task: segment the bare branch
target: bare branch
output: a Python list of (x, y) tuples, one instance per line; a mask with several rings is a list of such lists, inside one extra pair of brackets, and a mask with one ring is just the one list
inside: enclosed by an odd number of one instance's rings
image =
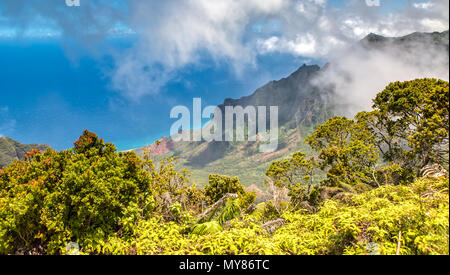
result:
[(234, 198), (234, 199), (238, 198), (238, 195), (233, 193), (227, 193), (220, 199), (210, 207), (201, 214), (198, 217), (200, 221), (204, 219), (210, 215), (211, 213), (215, 212), (218, 208), (222, 206), (228, 198)]
[(282, 226), (287, 223), (285, 219), (280, 218), (280, 219), (269, 221), (262, 225), (261, 228), (267, 232), (267, 233), (271, 234), (276, 231), (276, 230)]

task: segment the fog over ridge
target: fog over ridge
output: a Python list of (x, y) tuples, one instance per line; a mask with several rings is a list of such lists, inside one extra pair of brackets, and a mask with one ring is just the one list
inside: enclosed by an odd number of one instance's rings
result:
[(359, 111), (370, 110), (376, 94), (382, 91), (389, 83), (399, 81), (407, 81), (419, 78), (434, 78), (449, 81), (449, 40), (448, 31), (441, 33), (416, 33), (400, 38), (387, 38), (373, 34), (369, 35), (359, 43), (341, 51), (336, 52), (330, 57), (329, 62), (322, 70), (320, 76), (312, 81), (314, 85), (326, 90), (332, 90), (333, 94), (332, 98), (328, 98), (335, 109), (335, 113), (340, 115), (353, 116)]

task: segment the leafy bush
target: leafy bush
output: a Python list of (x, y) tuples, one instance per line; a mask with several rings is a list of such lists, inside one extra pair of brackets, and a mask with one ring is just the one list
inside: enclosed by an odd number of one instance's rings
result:
[(192, 234), (203, 235), (211, 234), (222, 231), (222, 228), (219, 222), (217, 221), (209, 221), (211, 222), (207, 222), (195, 225), (192, 230)]
[(319, 152), (318, 159), (318, 166), (323, 170), (327, 170), (327, 178), (322, 182), (328, 186), (337, 186), (352, 191), (360, 191), (366, 189), (373, 184), (372, 170), (378, 159), (378, 152), (374, 140), (374, 136), (364, 124), (344, 117), (335, 117), (328, 120), (325, 124), (318, 126), (314, 133), (305, 140), (312, 148)]
[[(273, 238), (274, 242), (279, 244), (284, 253), (293, 254), (368, 254), (368, 247), (372, 244), (379, 246), (381, 254), (396, 254), (399, 246), (399, 254), (449, 254), (449, 212), (448, 177), (439, 179), (422, 179), (417, 181), (411, 186), (384, 186), (359, 195), (352, 195), (344, 200), (331, 199), (326, 201), (318, 213), (314, 214), (308, 214), (303, 211), (285, 213), (284, 217), (289, 223), (275, 232)], [(399, 232), (402, 237), (399, 245)]]
[(230, 177), (222, 175), (209, 175), (209, 184), (205, 186), (204, 191), (209, 203), (213, 203), (217, 201), (223, 197), (226, 193), (231, 193), (239, 195), (240, 207), (244, 208), (249, 206), (255, 202), (256, 198), (256, 194), (249, 192), (245, 191), (244, 187), (239, 181), (238, 177)]
[(229, 193), (242, 194), (245, 192), (244, 187), (239, 180), (237, 176), (232, 178), (227, 176), (219, 175), (209, 175), (209, 184), (204, 187), (206, 197), (212, 202), (216, 202), (226, 194)]
[(72, 241), (81, 245), (85, 250), (98, 251), (102, 244), (110, 235), (120, 231), (126, 234), (137, 220), (147, 216), (154, 206), (154, 199), (150, 189), (152, 178), (143, 168), (144, 163), (133, 153), (118, 153), (112, 144), (105, 143), (94, 134), (86, 131), (75, 144), (74, 149), (60, 152), (49, 150), (42, 153), (36, 151), (27, 155), (26, 160), (14, 163), (4, 170), (0, 170), (0, 253), (14, 253), (20, 250), (31, 250), (53, 254), (65, 253), (64, 246)]
[[(118, 153), (113, 144), (105, 143), (93, 133), (85, 131), (72, 150), (57, 152), (50, 149), (44, 152), (37, 150), (27, 153), (24, 160), (15, 162), (0, 172), (0, 254), (57, 254), (74, 253), (66, 250), (66, 245), (72, 242), (79, 244), (81, 254), (285, 254), (449, 254), (449, 185), (448, 172), (441, 171), (444, 155), (448, 153), (448, 82), (426, 79), (389, 85), (375, 100), (375, 111), (359, 113), (354, 120), (341, 117), (332, 118), (318, 128), (306, 141), (318, 152), (319, 156), (307, 159), (305, 154), (298, 152), (288, 159), (274, 162), (266, 173), (274, 198), (254, 207), (255, 194), (246, 191), (237, 177), (210, 175), (208, 185), (202, 190), (190, 184), (188, 170), (177, 171), (174, 164), (175, 158), (164, 159), (157, 166), (147, 157), (141, 160), (132, 152)], [(313, 173), (315, 165), (327, 172), (327, 178), (319, 183), (313, 181)], [(427, 170), (420, 179), (418, 167), (433, 162), (437, 163)], [(379, 153), (388, 164), (377, 162)]]
[(386, 161), (398, 163), (404, 167), (410, 167), (417, 172), (426, 165), (436, 163), (448, 167), (449, 145), (449, 85), (447, 81), (425, 78), (402, 82), (395, 82), (390, 84), (374, 98), (374, 109), (371, 113), (363, 112), (357, 115), (358, 120), (365, 123), (376, 138), (376, 143)]
[[(103, 253), (110, 254), (206, 254), (223, 255), (294, 254), (299, 255), (348, 254), (371, 254), (376, 246), (379, 254), (396, 254), (399, 246), (398, 254), (449, 254), (449, 215), (448, 178), (428, 179), (417, 180), (409, 186), (383, 186), (358, 195), (348, 195), (340, 199), (332, 199), (325, 201), (318, 212), (313, 213), (302, 210), (284, 212), (282, 216), (287, 222), (272, 234), (267, 233), (261, 228), (263, 221), (257, 211), (250, 215), (243, 215), (230, 221), (228, 225), (222, 228), (217, 220), (196, 225), (193, 233), (183, 233), (183, 223), (165, 222), (159, 218), (144, 219), (134, 227), (133, 234), (126, 238), (112, 238), (105, 243)], [(399, 245), (399, 231), (402, 237)]]

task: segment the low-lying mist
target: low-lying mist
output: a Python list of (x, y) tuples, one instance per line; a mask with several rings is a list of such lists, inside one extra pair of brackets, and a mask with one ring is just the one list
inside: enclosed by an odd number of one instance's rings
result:
[(330, 103), (335, 108), (334, 112), (338, 115), (353, 116), (359, 111), (370, 110), (372, 103), (372, 99), (390, 83), (397, 81), (406, 81), (421, 78), (436, 78), (449, 81), (449, 47), (448, 32), (439, 34), (439, 39), (435, 39), (437, 34), (413, 34), (407, 37), (392, 39), (371, 35), (356, 45), (332, 56), (329, 63), (323, 69), (319, 77), (313, 80), (314, 85), (332, 92), (332, 96), (327, 96)]

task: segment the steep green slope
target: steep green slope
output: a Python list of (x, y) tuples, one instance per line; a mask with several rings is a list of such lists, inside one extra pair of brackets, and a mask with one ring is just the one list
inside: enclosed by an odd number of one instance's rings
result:
[(238, 176), (245, 186), (255, 185), (262, 189), (264, 182), (264, 174), (272, 161), (284, 158), (291, 153), (300, 150), (307, 152), (311, 150), (302, 142), (313, 130), (315, 126), (323, 122), (332, 115), (331, 109), (318, 88), (314, 86), (309, 82), (321, 72), (321, 67), (304, 65), (289, 76), (278, 81), (273, 81), (258, 89), (252, 95), (235, 100), (227, 99), (218, 107), (222, 109), (226, 106), (279, 106), (279, 119), (278, 149), (272, 153), (260, 153), (259, 148), (260, 142), (205, 142), (174, 142), (168, 137), (162, 138), (158, 143), (146, 148), (136, 150), (137, 154), (142, 156), (146, 150), (150, 150), (153, 160), (159, 160), (165, 157), (178, 156), (178, 167), (187, 167), (193, 174), (192, 179), (201, 186), (207, 183), (208, 175), (214, 173)]
[(25, 153), (29, 152), (33, 149), (38, 149), (42, 151), (47, 149), (50, 146), (41, 144), (22, 144), (8, 137), (0, 137), (0, 169), (6, 166), (12, 162), (16, 160), (23, 159)]

